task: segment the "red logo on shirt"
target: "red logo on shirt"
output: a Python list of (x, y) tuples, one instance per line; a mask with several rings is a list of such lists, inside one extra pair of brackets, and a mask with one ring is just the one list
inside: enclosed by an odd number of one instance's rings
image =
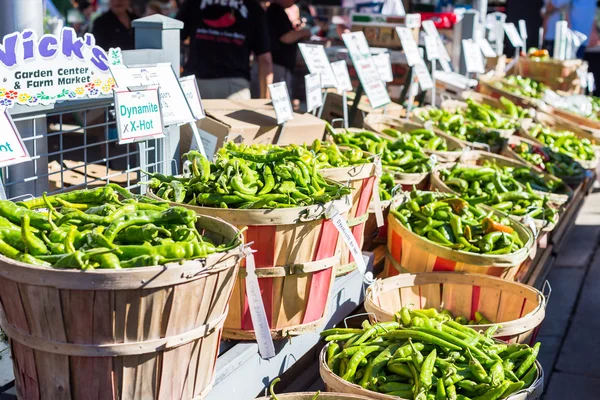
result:
[(236, 18), (233, 12), (226, 13), (217, 19), (213, 20), (203, 19), (203, 22), (208, 26), (212, 28), (227, 28), (232, 26), (236, 23)]

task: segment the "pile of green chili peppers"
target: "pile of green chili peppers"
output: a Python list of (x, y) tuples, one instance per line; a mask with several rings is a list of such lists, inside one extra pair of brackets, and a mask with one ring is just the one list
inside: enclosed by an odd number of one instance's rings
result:
[(500, 88), (519, 95), (531, 98), (542, 99), (544, 95), (544, 93), (549, 87), (542, 83), (535, 81), (530, 78), (517, 75), (511, 75), (496, 83), (496, 86)]
[(190, 162), (191, 176), (176, 177), (152, 174), (148, 185), (159, 198), (179, 203), (224, 208), (249, 209), (265, 209), (298, 207), (324, 203), (342, 198), (350, 193), (350, 189), (346, 186), (325, 180), (319, 172), (320, 168), (347, 165), (352, 162), (363, 162), (363, 153), (353, 149), (343, 154), (337, 147), (329, 146), (317, 149), (317, 155), (306, 147), (294, 145), (282, 147), (270, 145), (247, 145), (228, 142), (216, 155), (212, 163), (196, 151), (192, 151), (183, 156)]
[(397, 208), (389, 210), (407, 229), (437, 244), (456, 250), (482, 254), (510, 254), (522, 249), (524, 245), (517, 232), (511, 227), (512, 223), (510, 219), (496, 216), (493, 212), (487, 213), (455, 195), (443, 193), (412, 191), (409, 199)]
[(556, 223), (558, 214), (555, 209), (548, 205), (548, 197), (536, 194), (532, 188), (550, 190), (539, 185), (543, 180), (537, 184), (528, 181), (536, 179), (536, 175), (532, 173), (530, 168), (500, 168), (490, 164), (479, 167), (462, 166), (457, 164), (453, 168), (440, 170), (440, 177), (448, 187), (455, 191), (471, 205), (484, 204), (502, 212), (521, 217), (528, 215), (535, 219), (542, 219), (550, 223)]
[[(322, 141), (316, 139), (311, 146), (302, 146), (304, 155), (303, 159), (310, 164), (312, 164), (313, 160), (308, 159), (309, 151), (314, 155), (316, 164), (318, 170), (324, 169), (345, 167), (363, 164), (372, 162), (372, 157), (368, 156), (362, 149), (352, 147), (348, 148), (339, 148), (336, 144)], [(290, 145), (291, 147), (295, 147), (297, 145)]]
[(570, 156), (556, 152), (548, 147), (534, 146), (524, 142), (517, 144), (512, 144), (511, 149), (527, 162), (559, 178), (563, 179), (577, 177), (583, 177), (585, 171), (581, 165)]
[(397, 140), (401, 139), (406, 142), (414, 141), (416, 143), (425, 150), (434, 151), (447, 151), (448, 149), (447, 144), (442, 137), (437, 136), (432, 130), (426, 129), (418, 129), (403, 133), (396, 129), (386, 128), (381, 131), (382, 133), (394, 138)]
[[(334, 142), (342, 146), (346, 146), (363, 150), (373, 154), (380, 154), (382, 158), (381, 161), (384, 169), (392, 172), (411, 173), (423, 173), (431, 171), (433, 162), (429, 156), (425, 154), (424, 149), (418, 141), (418, 137), (424, 137), (425, 133), (413, 135), (407, 134), (400, 137), (393, 141), (368, 131), (356, 132), (347, 131), (343, 133), (333, 133)], [(440, 148), (437, 144), (431, 148)], [(436, 143), (440, 142), (436, 139), (434, 139)]]
[(382, 175), (379, 181), (379, 190), (380, 200), (384, 201), (388, 201), (392, 199), (395, 193), (395, 189), (398, 185), (395, 182), (394, 177), (390, 172), (386, 172), (382, 174)]
[[(217, 245), (198, 233), (195, 225), (197, 216), (193, 211), (180, 207), (171, 207), (165, 203), (157, 202), (142, 196), (135, 196), (118, 186), (110, 185), (92, 190), (83, 190), (43, 197), (22, 202), (0, 201), (0, 253), (9, 258), (36, 265), (58, 268), (96, 269), (114, 269), (150, 266), (196, 258), (203, 258), (213, 253), (227, 250), (239, 245), (239, 238), (226, 245)], [(35, 211), (44, 207), (48, 212)]]
[(362, 329), (346, 328), (336, 328), (325, 330), (321, 334), (329, 344), (326, 351), (326, 361), (330, 370), (343, 379), (369, 390), (405, 399), (426, 400), (493, 400), (502, 399), (532, 385), (538, 377), (538, 371), (535, 363), (541, 343), (537, 343), (532, 347), (522, 344), (506, 344), (495, 341), (492, 336), (500, 326), (494, 325), (484, 333), (479, 333), (452, 320), (448, 315), (429, 310), (411, 311), (403, 308), (394, 322), (384, 322), (373, 325), (364, 320)]
[(580, 138), (570, 131), (557, 131), (537, 123), (529, 130), (529, 134), (545, 146), (558, 153), (566, 155), (576, 160), (585, 161), (590, 161), (595, 159), (595, 153), (592, 142), (586, 138)]
[[(502, 96), (499, 100), (503, 108), (501, 109), (495, 108), (487, 104), (480, 104), (480, 106), (487, 110), (494, 112), (498, 114), (502, 114), (516, 120), (527, 118), (531, 118), (534, 116), (531, 109), (527, 109), (517, 105), (510, 100)], [(472, 101), (474, 100), (468, 99)]]
[[(461, 315), (454, 317), (450, 311), (446, 309), (440, 308), (439, 310), (439, 314), (443, 314), (447, 315), (449, 320), (453, 320), (458, 323), (462, 325), (489, 325), (493, 323), (488, 319), (479, 311), (475, 311), (474, 315), (474, 319), (470, 320), (464, 316)], [(414, 312), (419, 313), (424, 313), (427, 315), (431, 315), (438, 316), (438, 309), (432, 308), (431, 309), (427, 309), (416, 311)], [(396, 313), (398, 321), (400, 320), (402, 315), (403, 315), (409, 310), (405, 307), (403, 307), (400, 312)]]

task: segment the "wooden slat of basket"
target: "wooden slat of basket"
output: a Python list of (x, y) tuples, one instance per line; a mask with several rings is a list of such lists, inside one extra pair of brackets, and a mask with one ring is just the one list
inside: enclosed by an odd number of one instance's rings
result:
[(421, 302), (423, 308), (439, 308), (441, 304), (442, 299), (441, 298), (441, 292), (439, 284), (429, 284), (427, 285), (421, 285), (420, 288), (421, 298), (425, 300)]
[(500, 322), (504, 321), (513, 320), (520, 318), (522, 313), (523, 308), (526, 301), (523, 297), (516, 294), (511, 293), (503, 292), (500, 299), (500, 305), (496, 320)]
[(443, 287), (442, 303), (444, 308), (452, 310), (455, 316), (466, 316), (468, 319), (471, 314), (472, 304), (472, 287), (469, 285), (449, 283), (445, 283)]
[(491, 321), (495, 322), (498, 321), (498, 312), (500, 304), (500, 296), (502, 291), (494, 287), (483, 287), (479, 286), (479, 300), (476, 306), (478, 310), (487, 318)]

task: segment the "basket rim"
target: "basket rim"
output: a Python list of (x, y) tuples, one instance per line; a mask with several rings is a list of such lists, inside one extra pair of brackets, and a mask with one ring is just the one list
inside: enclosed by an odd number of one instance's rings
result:
[[(383, 279), (378, 279), (367, 288), (364, 305), (367, 312), (374, 312), (375, 316), (387, 316), (391, 322), (395, 315), (376, 304), (376, 296), (398, 289), (412, 287), (420, 284), (416, 282), (420, 278), (428, 281), (421, 284), (451, 283), (468, 285), (468, 284), (486, 287), (488, 282), (490, 287), (509, 286), (517, 287), (520, 291), (529, 293), (536, 297), (538, 304), (535, 309), (517, 319), (508, 321), (496, 322), (501, 325), (494, 337), (518, 335), (533, 329), (543, 321), (547, 304), (547, 300), (541, 291), (531, 286), (518, 282), (506, 280), (498, 277), (487, 275), (456, 271), (450, 272), (407, 273)], [(469, 327), (477, 331), (484, 330), (495, 324), (487, 324), (483, 325), (469, 325)], [(534, 326), (528, 324), (538, 321)], [(401, 283), (410, 283), (402, 287)], [(453, 279), (459, 282), (452, 282)], [(476, 279), (479, 283), (475, 284)]]

